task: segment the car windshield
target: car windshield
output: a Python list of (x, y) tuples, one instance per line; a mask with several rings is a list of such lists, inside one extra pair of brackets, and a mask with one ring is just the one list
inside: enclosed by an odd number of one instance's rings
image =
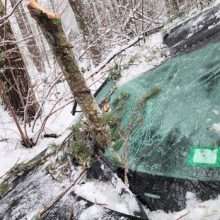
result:
[(112, 96), (110, 103), (113, 114), (120, 118), (120, 133), (123, 140), (129, 140), (123, 144), (119, 144), (107, 151), (106, 155), (111, 161), (116, 163), (116, 158), (123, 158), (127, 148), (128, 160), (128, 166), (131, 170), (165, 176), (206, 180), (220, 180), (220, 140), (220, 44), (220, 43), (212, 43), (202, 48), (195, 51), (178, 56), (167, 61), (162, 65), (123, 85), (118, 87)]

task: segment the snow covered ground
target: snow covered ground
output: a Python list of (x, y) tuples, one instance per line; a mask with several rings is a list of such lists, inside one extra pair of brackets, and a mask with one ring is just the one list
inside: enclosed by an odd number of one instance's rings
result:
[[(4, 106), (0, 106), (0, 159), (1, 163), (0, 168), (0, 180), (3, 175), (11, 168), (16, 164), (30, 160), (51, 144), (60, 144), (70, 132), (68, 129), (73, 125), (75, 119), (77, 119), (78, 115), (73, 117), (71, 113), (72, 107), (72, 97), (70, 94), (67, 84), (61, 81), (61, 82), (54, 85), (52, 89), (51, 86), (57, 79), (58, 77), (55, 73), (55, 76), (51, 76), (51, 70), (48, 69), (47, 75), (46, 73), (44, 78), (34, 79), (35, 85), (36, 94), (40, 105), (41, 105), (42, 111), (40, 117), (36, 121), (35, 126), (33, 121), (29, 124), (24, 125), (24, 123), (21, 119), (19, 122), (21, 127), (24, 133), (26, 129), (27, 136), (35, 141), (38, 139), (36, 146), (30, 149), (25, 148), (21, 143), (21, 138), (18, 130), (13, 120), (8, 111), (4, 109)], [(56, 134), (58, 138), (44, 138), (44, 134)], [(51, 89), (51, 92), (49, 94), (48, 91)], [(47, 116), (52, 113), (50, 117)], [(45, 126), (42, 125), (45, 123)]]
[(219, 220), (220, 218), (220, 212), (219, 207), (220, 201), (220, 197), (219, 197), (215, 200), (211, 200), (203, 202), (197, 201), (192, 193), (188, 193), (187, 198), (188, 198), (187, 207), (183, 210), (179, 212), (170, 213), (166, 213), (162, 211), (157, 211), (149, 213), (149, 215), (150, 219), (155, 220), (161, 220), (159, 219), (168, 220), (180, 220), (178, 219), (185, 220)]
[[(220, 205), (220, 198), (219, 198), (215, 200), (211, 200), (204, 202), (202, 202), (196, 201), (191, 193), (188, 193), (189, 199), (188, 198), (188, 203), (186, 209), (183, 210), (178, 212), (169, 213), (165, 213), (165, 212), (160, 210), (151, 212), (148, 211), (147, 213), (150, 220), (219, 220), (220, 218), (219, 203)], [(84, 220), (98, 219), (101, 220), (100, 216), (102, 212), (101, 213), (100, 207), (90, 207), (92, 208), (86, 210), (85, 213), (82, 213), (81, 218)], [(94, 216), (94, 218), (91, 217)]]
[[(62, 142), (69, 133), (69, 128), (77, 118), (70, 115), (72, 104), (69, 104), (49, 118), (38, 144), (31, 149), (24, 148), (21, 144), (19, 133), (8, 112), (0, 105), (0, 182), (3, 175), (16, 164), (30, 160), (51, 144), (53, 143), (58, 144)], [(139, 46), (138, 45), (130, 48), (121, 54), (117, 60), (122, 59), (121, 65), (130, 65), (123, 69), (121, 73), (122, 77), (118, 83), (119, 86), (134, 78), (139, 76), (148, 70), (160, 64), (166, 57), (168, 53), (162, 42), (161, 32), (150, 37), (146, 38), (146, 43)], [(197, 201), (192, 193), (187, 193), (187, 200), (188, 200), (186, 209), (179, 212), (170, 213), (166, 213), (160, 210), (148, 213), (150, 220), (180, 220), (178, 219), (185, 220), (220, 220), (220, 214), (219, 206), (220, 202), (220, 197), (215, 200), (206, 201), (206, 202)], [(67, 102), (71, 101), (66, 84), (62, 83), (55, 88), (50, 96), (45, 103), (43, 110), (43, 115), (46, 116), (50, 111), (53, 106), (53, 99), (60, 95), (67, 97), (61, 101), (57, 108), (62, 107)], [(98, 185), (91, 184), (89, 185), (84, 185), (81, 187), (76, 187), (76, 193), (87, 196), (87, 199), (94, 200), (94, 192), (98, 189)], [(80, 215), (80, 219), (87, 220), (97, 219), (103, 211), (99, 206), (93, 206)], [(96, 192), (97, 199), (99, 203), (106, 203), (109, 197), (104, 190), (99, 188), (98, 194)], [(36, 137), (37, 133), (41, 126), (43, 118), (37, 120), (36, 126), (33, 132), (27, 127), (27, 131), (30, 137)], [(109, 69), (115, 64), (111, 63), (104, 68), (96, 77), (102, 77), (108, 69)], [(47, 139), (42, 136), (46, 133), (56, 133), (60, 137)], [(112, 207), (116, 205), (116, 210), (119, 206), (114, 201), (117, 195), (113, 195), (110, 202)], [(49, 87), (44, 87), (41, 85), (38, 89), (42, 88), (41, 94), (42, 96)], [(101, 82), (93, 86), (93, 90), (97, 89)], [(88, 84), (91, 84), (97, 78), (89, 80)], [(220, 1), (217, 0), (215, 4), (220, 3)], [(90, 72), (84, 74), (89, 76)], [(23, 126), (22, 122), (19, 123)]]

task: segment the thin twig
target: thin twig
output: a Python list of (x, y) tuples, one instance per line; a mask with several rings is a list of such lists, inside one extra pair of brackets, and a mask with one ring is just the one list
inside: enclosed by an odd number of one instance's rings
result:
[(21, 0), (17, 2), (12, 10), (9, 14), (4, 16), (0, 18), (0, 22), (3, 21), (4, 21), (10, 17), (11, 15), (12, 17), (12, 15), (16, 9), (23, 0)]
[(69, 211), (69, 215), (67, 220), (72, 220), (73, 218), (73, 206), (72, 204)]
[(88, 170), (88, 168), (83, 169), (82, 171), (73, 183), (66, 189), (57, 196), (51, 203), (51, 204), (42, 210), (40, 212), (38, 216), (41, 220), (48, 211), (49, 210), (62, 199), (65, 194), (75, 185), (85, 176)]
[(132, 40), (126, 45), (122, 47), (118, 50), (112, 54), (111, 54), (99, 65), (93, 70), (89, 77), (86, 78), (86, 80), (87, 80), (93, 77), (100, 71), (110, 62), (118, 55), (125, 51), (127, 49), (131, 47), (141, 40), (145, 37), (155, 33), (159, 31), (163, 28), (163, 26), (159, 26), (159, 27), (152, 29), (148, 31), (145, 31), (140, 35)]
[(189, 210), (188, 212), (183, 215), (182, 215), (178, 218), (175, 220), (180, 220), (181, 219), (190, 213)]
[(51, 91), (53, 88), (62, 77), (63, 75), (61, 74), (54, 82), (50, 87), (48, 90), (47, 94), (45, 95), (47, 96), (45, 96), (43, 101), (38, 109), (37, 113), (35, 115), (32, 127), (32, 132), (33, 132), (35, 125), (36, 121), (38, 118), (43, 106), (45, 102), (47, 97), (49, 96)]

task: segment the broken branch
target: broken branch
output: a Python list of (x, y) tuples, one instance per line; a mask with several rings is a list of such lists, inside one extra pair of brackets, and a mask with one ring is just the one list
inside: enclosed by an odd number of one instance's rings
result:
[(42, 13), (47, 15), (48, 19), (60, 19), (60, 16), (53, 13), (44, 8), (38, 3), (37, 4), (36, 0), (30, 0), (28, 3), (28, 7), (29, 9), (36, 10)]

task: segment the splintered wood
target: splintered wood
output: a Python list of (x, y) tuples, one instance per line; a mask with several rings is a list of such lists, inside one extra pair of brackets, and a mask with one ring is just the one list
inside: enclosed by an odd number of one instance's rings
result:
[(28, 4), (28, 8), (33, 9), (40, 11), (45, 14), (46, 14), (49, 19), (60, 19), (60, 16), (53, 13), (44, 8), (38, 3), (37, 4), (36, 0), (29, 0)]

